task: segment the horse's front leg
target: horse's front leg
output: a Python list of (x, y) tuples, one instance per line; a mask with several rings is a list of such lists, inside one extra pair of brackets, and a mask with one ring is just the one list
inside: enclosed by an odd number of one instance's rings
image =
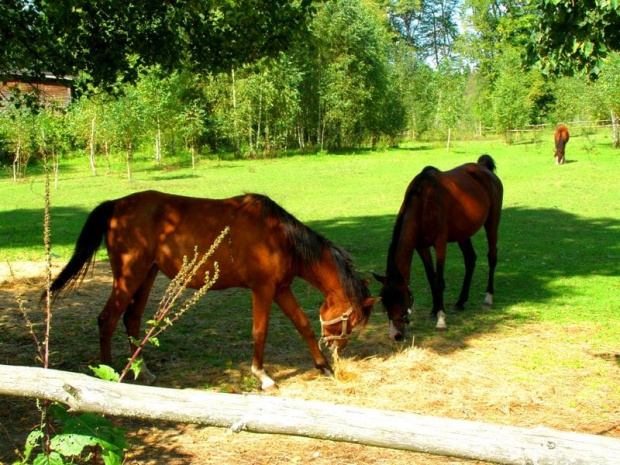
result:
[(459, 298), (454, 306), (456, 310), (464, 310), (464, 304), (468, 301), (471, 284), (477, 258), (477, 257), (470, 238), (458, 243), (460, 249), (463, 255), (465, 268), (465, 274)]
[(435, 293), (436, 283), (435, 285), (436, 276), (431, 253), (430, 248), (418, 248), (417, 250), (420, 257), (422, 261), (433, 301), (433, 306), (432, 315), (436, 317), (436, 306)]
[(433, 291), (433, 311), (437, 318), (436, 331), (443, 331), (447, 330), (446, 317), (444, 306), (444, 293), (445, 287), (444, 274), (445, 260), (446, 256), (447, 242), (445, 241), (440, 241), (435, 244), (436, 266), (435, 279), (435, 283)]
[(271, 305), (273, 301), (274, 291), (270, 289), (252, 289), (253, 319), (253, 326), (252, 333), (254, 344), (253, 356), (251, 370), (252, 374), (260, 381), (262, 390), (267, 390), (276, 387), (274, 380), (268, 376), (263, 367), (264, 349), (268, 331), (268, 324), (270, 315)]
[(326, 357), (320, 349), (314, 331), (308, 318), (303, 312), (289, 286), (288, 285), (279, 289), (275, 296), (275, 300), (278, 305), (294, 325), (299, 333), (305, 341), (309, 349), (316, 367), (324, 374), (328, 376), (333, 376), (333, 371)]

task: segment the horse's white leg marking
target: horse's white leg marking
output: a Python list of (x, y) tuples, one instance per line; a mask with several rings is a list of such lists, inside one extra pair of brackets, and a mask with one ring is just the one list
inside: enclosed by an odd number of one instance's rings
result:
[(275, 382), (269, 377), (263, 369), (258, 369), (253, 366), (252, 365), (251, 370), (252, 374), (261, 382), (261, 389), (266, 390), (271, 388), (275, 386)]
[(399, 332), (395, 327), (394, 323), (391, 319), (389, 322), (389, 338), (392, 340), (394, 340), (397, 334), (399, 334)]
[(491, 294), (487, 292), (486, 295), (484, 302), (484, 306), (490, 307), (493, 306), (493, 294)]
[(437, 318), (436, 330), (441, 331), (447, 330), (447, 326), (445, 318), (446, 316), (444, 311), (440, 310), (437, 315), (438, 320)]
[(147, 364), (143, 362), (138, 375), (136, 378), (137, 379), (141, 380), (144, 384), (149, 385), (153, 384), (157, 377), (157, 376), (150, 371), (146, 365)]

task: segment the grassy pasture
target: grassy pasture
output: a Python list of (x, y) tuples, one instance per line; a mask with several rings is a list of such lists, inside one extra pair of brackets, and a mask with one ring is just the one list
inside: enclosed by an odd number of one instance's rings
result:
[[(294, 156), (274, 160), (228, 161), (202, 160), (196, 169), (170, 163), (156, 168), (150, 160), (136, 159), (132, 182), (127, 181), (121, 159), (114, 163), (112, 173), (92, 177), (85, 159), (62, 160), (58, 187), (52, 187), (52, 251), (56, 268), (62, 266), (69, 257), (85, 217), (99, 202), (149, 188), (178, 194), (218, 198), (251, 191), (267, 194), (306, 224), (352, 251), (359, 273), (382, 272), (394, 220), (408, 182), (427, 164), (447, 169), (489, 152), (496, 160), (505, 191), (496, 280), (495, 308), (481, 311), (487, 272), (485, 234), (479, 233), (473, 241), (479, 257), (467, 311), (448, 314), (449, 332), (436, 335), (429, 317), (430, 297), (418, 257), (414, 259), (412, 285), (418, 309), (404, 344), (389, 343), (385, 313), (378, 305), (368, 328), (351, 340), (336, 381), (316, 375), (306, 348), (284, 316), (274, 309), (265, 358), (266, 368), (280, 385), (280, 395), (527, 426), (541, 424), (560, 429), (620, 436), (620, 186), (617, 169), (620, 153), (611, 149), (608, 134), (591, 135), (575, 133), (568, 144), (566, 166), (554, 166), (551, 133), (534, 141), (522, 140), (510, 145), (492, 139), (456, 143), (448, 153), (441, 144), (404, 144), (400, 149)], [(252, 346), (248, 291), (232, 290), (211, 293), (160, 339), (161, 348), (148, 348), (147, 357), (162, 386), (241, 392), (255, 390), (257, 385), (249, 373)], [(170, 425), (151, 425), (126, 422), (136, 443), (129, 463), (147, 463), (155, 457), (167, 457), (170, 463), (263, 463), (357, 463), (442, 462), (430, 456), (288, 438), (260, 438), (244, 433), (232, 439), (215, 429)], [(34, 304), (42, 286), (41, 271), (20, 274), (44, 259), (41, 241), (44, 178), (33, 167), (27, 180), (14, 184), (6, 171), (0, 179), (0, 283), (0, 363), (28, 365), (36, 364), (27, 333), (15, 307), (14, 294), (24, 294), (33, 322), (41, 321)], [(52, 367), (86, 373), (99, 354), (95, 319), (107, 297), (111, 283), (102, 250), (97, 271), (77, 293), (57, 302), (52, 330)], [(446, 268), (446, 304), (456, 300), (463, 275), (462, 260), (457, 245), (449, 246)], [(295, 292), (318, 330), (319, 294), (301, 281)], [(13, 404), (0, 398), (0, 418), (14, 413), (31, 420), (32, 402)], [(116, 335), (114, 353), (120, 367), (127, 351), (121, 327)], [(0, 420), (8, 433), (20, 438), (24, 424)], [(160, 280), (151, 300), (151, 311), (166, 282)], [(10, 449), (0, 447), (0, 461), (10, 460)], [(178, 432), (189, 441), (173, 439)], [(373, 295), (380, 286), (372, 284)]]

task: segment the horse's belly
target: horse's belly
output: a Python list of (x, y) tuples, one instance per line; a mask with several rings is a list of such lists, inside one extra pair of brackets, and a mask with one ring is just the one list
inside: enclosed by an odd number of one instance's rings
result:
[(448, 232), (448, 242), (459, 242), (471, 237), (479, 231), (486, 221), (488, 214), (488, 207), (484, 206), (472, 201), (463, 208), (458, 211), (453, 213), (451, 218), (450, 225)]

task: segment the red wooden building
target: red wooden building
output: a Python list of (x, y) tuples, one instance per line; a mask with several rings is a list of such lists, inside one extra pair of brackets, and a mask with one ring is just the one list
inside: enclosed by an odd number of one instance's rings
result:
[(40, 102), (45, 105), (67, 106), (71, 101), (72, 97), (71, 93), (71, 89), (68, 83), (72, 80), (69, 78), (60, 79), (50, 73), (44, 73), (43, 77), (34, 78), (21, 73), (15, 73), (5, 77), (0, 83), (0, 108), (9, 99), (17, 88), (22, 93), (32, 93), (38, 96)]

